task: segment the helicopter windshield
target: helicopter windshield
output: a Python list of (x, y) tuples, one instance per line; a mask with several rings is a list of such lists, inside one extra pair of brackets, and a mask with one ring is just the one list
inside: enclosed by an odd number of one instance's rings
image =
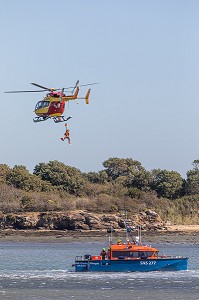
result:
[(39, 101), (36, 105), (35, 110), (36, 110), (48, 107), (50, 102), (51, 101)]

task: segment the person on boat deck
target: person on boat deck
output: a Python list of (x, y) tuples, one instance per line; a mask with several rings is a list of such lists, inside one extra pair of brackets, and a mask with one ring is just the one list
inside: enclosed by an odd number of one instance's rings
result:
[(120, 239), (118, 239), (117, 244), (117, 245), (121, 245), (122, 244)]
[(102, 257), (102, 259), (105, 259), (106, 257), (106, 251), (104, 247), (100, 254)]

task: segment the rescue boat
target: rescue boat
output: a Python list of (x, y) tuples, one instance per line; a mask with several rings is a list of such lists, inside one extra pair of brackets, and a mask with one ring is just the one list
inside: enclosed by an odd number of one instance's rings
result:
[[(137, 271), (141, 272), (156, 271), (174, 271), (187, 270), (188, 264), (188, 257), (175, 256), (163, 255), (159, 255), (159, 250), (155, 248), (150, 245), (145, 245), (141, 243), (141, 230), (140, 226), (138, 229), (139, 237), (133, 237), (128, 233), (132, 233), (133, 229), (129, 227), (126, 227), (127, 237), (126, 242), (122, 242), (119, 240), (115, 243), (110, 242), (105, 258), (100, 255), (94, 255), (86, 254), (82, 256), (76, 256), (75, 261), (74, 267), (76, 272), (133, 272)], [(130, 235), (131, 237), (131, 242), (130, 239)]]

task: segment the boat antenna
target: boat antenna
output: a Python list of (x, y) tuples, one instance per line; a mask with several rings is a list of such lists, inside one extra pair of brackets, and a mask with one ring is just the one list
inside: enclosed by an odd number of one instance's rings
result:
[(139, 242), (141, 245), (142, 240), (141, 242), (141, 224), (140, 226), (139, 224), (138, 229)]
[(127, 215), (127, 211), (121, 211), (121, 215), (123, 218), (125, 228), (126, 232), (126, 240), (129, 241), (130, 239), (130, 233), (129, 228), (131, 227), (128, 226)]
[(112, 226), (110, 226), (110, 231), (109, 240), (109, 244), (112, 244), (112, 234), (113, 230), (114, 230)]

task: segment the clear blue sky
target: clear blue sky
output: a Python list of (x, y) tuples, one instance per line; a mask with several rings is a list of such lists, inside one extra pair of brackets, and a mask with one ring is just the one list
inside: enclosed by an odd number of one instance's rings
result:
[[(191, 169), (193, 160), (199, 159), (199, 41), (199, 0), (125, 0), (121, 1), (113, 0), (78, 0), (74, 1), (60, 0), (14, 0), (1, 1), (0, 20), (0, 36), (1, 40), (0, 57), (0, 76), (1, 104), (0, 134), (1, 138), (0, 161), (12, 167), (16, 165), (24, 165), (32, 172), (37, 163), (57, 160), (86, 172), (103, 170), (102, 163), (110, 157), (130, 158), (140, 161), (147, 170), (157, 168), (178, 171), (183, 177)], [(90, 106), (83, 102), (67, 104), (65, 114), (74, 116), (69, 122), (71, 133), (71, 146), (60, 141), (65, 129), (63, 124), (56, 124), (50, 120), (36, 124), (32, 120), (34, 116), (33, 111), (36, 103), (43, 98), (44, 94), (4, 94), (4, 91), (31, 89), (30, 81), (51, 87), (71, 86), (78, 78), (82, 84), (99, 81), (100, 85), (92, 86)], [(81, 89), (81, 95), (85, 95), (87, 88)]]

